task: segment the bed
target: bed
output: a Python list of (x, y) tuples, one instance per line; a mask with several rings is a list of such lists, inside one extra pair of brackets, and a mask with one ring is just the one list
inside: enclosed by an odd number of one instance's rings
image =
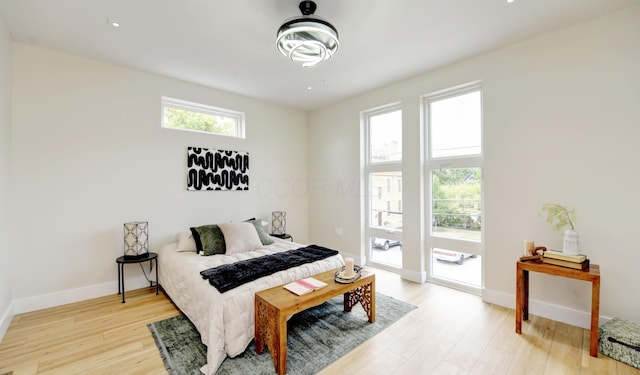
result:
[(226, 357), (235, 357), (243, 352), (254, 337), (254, 296), (255, 292), (288, 283), (292, 281), (342, 267), (345, 263), (339, 254), (320, 260), (298, 266), (263, 277), (235, 288), (224, 293), (220, 292), (201, 276), (200, 272), (211, 268), (265, 255), (278, 253), (303, 247), (305, 245), (269, 236), (273, 243), (260, 246), (249, 251), (228, 251), (224, 254), (205, 256), (192, 251), (192, 246), (183, 244), (188, 242), (189, 232), (182, 232), (178, 242), (165, 245), (158, 252), (159, 272), (159, 283), (175, 304), (191, 321), (200, 333), (202, 342), (207, 346), (207, 364), (200, 369), (203, 373), (209, 375), (214, 374)]

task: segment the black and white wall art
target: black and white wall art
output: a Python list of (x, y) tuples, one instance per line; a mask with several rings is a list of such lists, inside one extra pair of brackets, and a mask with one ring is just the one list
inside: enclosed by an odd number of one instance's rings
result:
[(195, 147), (187, 147), (187, 190), (249, 190), (249, 154), (245, 152), (211, 149)]

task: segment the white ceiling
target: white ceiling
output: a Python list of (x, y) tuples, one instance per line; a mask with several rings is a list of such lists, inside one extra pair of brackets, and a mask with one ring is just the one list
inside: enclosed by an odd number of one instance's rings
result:
[[(301, 109), (311, 110), (339, 100), (455, 61), (634, 4), (640, 0), (516, 0), (510, 4), (502, 0), (317, 0), (317, 15), (331, 22), (339, 31), (340, 48), (334, 58), (315, 67), (303, 68), (279, 54), (275, 45), (276, 30), (284, 20), (299, 15), (298, 0), (0, 0), (0, 11), (14, 40), (111, 62)], [(116, 30), (106, 23), (108, 18), (118, 21), (122, 26)]]

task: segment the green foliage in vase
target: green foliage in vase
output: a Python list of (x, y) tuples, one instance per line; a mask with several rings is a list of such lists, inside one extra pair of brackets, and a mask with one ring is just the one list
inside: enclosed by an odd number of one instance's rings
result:
[(551, 203), (544, 204), (539, 213), (539, 215), (546, 213), (546, 222), (552, 224), (552, 230), (560, 232), (564, 227), (569, 227), (573, 230), (575, 230), (574, 224), (576, 220), (575, 209), (569, 209), (566, 207), (559, 204)]

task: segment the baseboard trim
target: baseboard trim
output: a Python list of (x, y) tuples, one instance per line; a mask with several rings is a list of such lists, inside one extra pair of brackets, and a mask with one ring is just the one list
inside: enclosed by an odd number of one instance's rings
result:
[[(118, 285), (117, 281), (111, 282), (73, 289), (30, 297), (20, 298), (13, 301), (14, 314), (19, 314), (67, 304), (105, 296), (116, 294), (118, 289)], [(127, 290), (131, 290), (148, 287), (149, 283), (142, 274), (138, 277), (127, 278), (125, 285)]]
[(15, 315), (14, 310), (14, 305), (11, 301), (8, 307), (2, 316), (0, 320), (0, 341), (1, 343)]
[[(529, 299), (529, 314), (538, 316), (586, 329), (590, 329), (591, 319), (591, 313), (553, 304), (538, 300), (533, 299)], [(515, 294), (511, 294), (487, 289), (483, 289), (482, 296), (483, 301), (505, 307), (511, 309), (515, 309)], [(602, 325), (613, 318), (599, 315), (599, 324)]]
[(408, 270), (403, 268), (402, 270), (401, 268), (400, 274), (401, 278), (414, 282), (422, 284), (426, 282), (427, 278), (427, 274), (426, 271), (416, 271)]

